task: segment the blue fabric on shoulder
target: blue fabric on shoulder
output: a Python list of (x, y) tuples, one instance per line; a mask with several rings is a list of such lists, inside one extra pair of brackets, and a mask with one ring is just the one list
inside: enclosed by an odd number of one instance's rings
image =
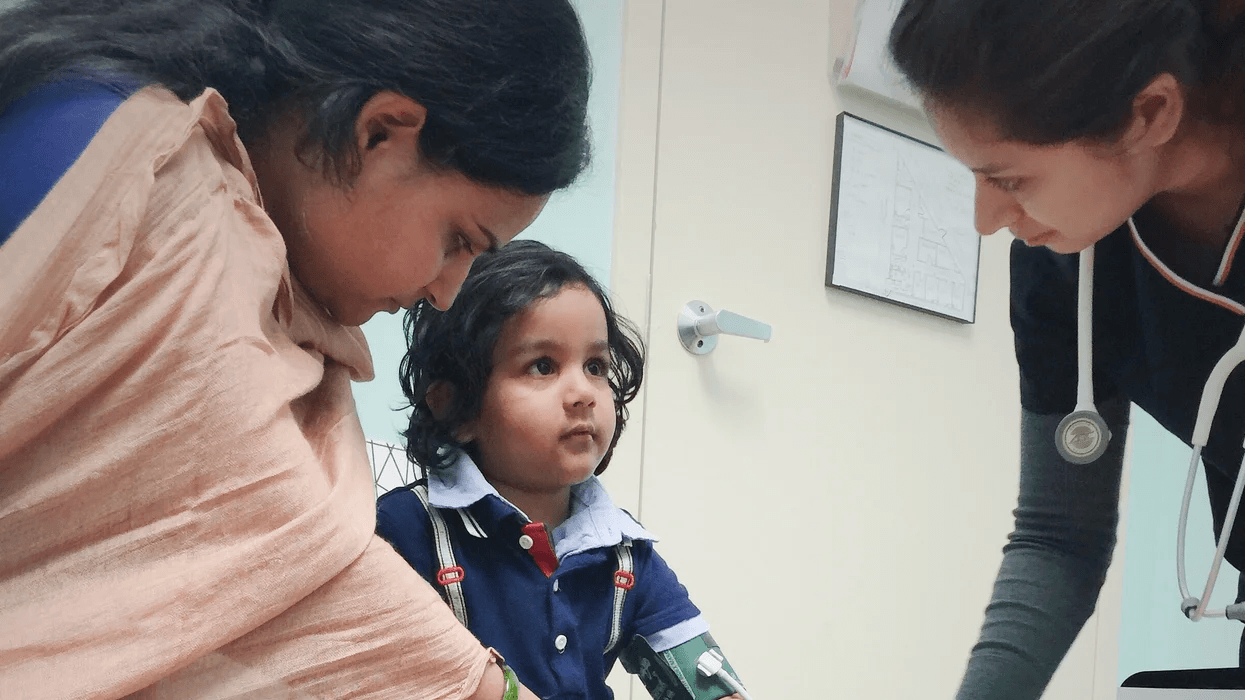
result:
[(56, 78), (38, 86), (14, 102), (0, 114), (0, 246), (4, 243), (33, 211), (82, 153), (108, 118), (139, 86), (134, 82), (73, 75)]

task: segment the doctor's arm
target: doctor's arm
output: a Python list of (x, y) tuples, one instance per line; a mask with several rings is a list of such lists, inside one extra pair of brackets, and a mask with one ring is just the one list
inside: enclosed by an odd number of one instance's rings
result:
[(1056, 451), (1053, 438), (1062, 415), (1040, 415), (1023, 409), (1021, 424), (1020, 488), (1014, 532), (1010, 535), (979, 638), (972, 651), (956, 700), (1037, 700), (1094, 608), (1115, 547), (1124, 445), (1127, 437), (1129, 404), (1126, 400), (1114, 399), (1098, 406), (1113, 435), (1108, 451), (1094, 464), (1080, 466), (1067, 463)]

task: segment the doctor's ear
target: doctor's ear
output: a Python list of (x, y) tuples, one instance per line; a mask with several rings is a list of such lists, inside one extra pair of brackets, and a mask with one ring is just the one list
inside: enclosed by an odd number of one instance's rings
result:
[(1161, 73), (1150, 81), (1134, 98), (1132, 114), (1117, 144), (1120, 150), (1131, 154), (1160, 147), (1173, 140), (1187, 107), (1187, 97), (1184, 88), (1172, 73)]

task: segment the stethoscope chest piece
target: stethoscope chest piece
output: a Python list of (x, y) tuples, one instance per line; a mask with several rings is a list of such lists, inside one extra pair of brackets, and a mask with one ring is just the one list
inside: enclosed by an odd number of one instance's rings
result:
[(1079, 265), (1077, 335), (1078, 376), (1076, 402), (1074, 410), (1063, 418), (1056, 431), (1055, 446), (1060, 455), (1068, 462), (1080, 465), (1092, 463), (1105, 453), (1111, 437), (1107, 423), (1097, 411), (1094, 403), (1092, 374), (1093, 360), (1092, 335), (1094, 250), (1092, 246), (1080, 253)]
[(1095, 410), (1077, 410), (1064, 417), (1057, 428), (1055, 444), (1058, 452), (1066, 460), (1074, 464), (1088, 464), (1094, 462), (1104, 454), (1112, 437), (1105, 421)]

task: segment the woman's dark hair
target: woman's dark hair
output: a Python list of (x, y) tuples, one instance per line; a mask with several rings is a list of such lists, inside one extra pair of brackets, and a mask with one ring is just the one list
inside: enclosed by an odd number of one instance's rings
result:
[(1134, 97), (1156, 76), (1168, 71), (1187, 88), (1192, 112), (1211, 120), (1239, 120), (1240, 67), (1245, 66), (1245, 25), (1240, 17), (1239, 0), (934, 0), (905, 0), (891, 31), (889, 49), (899, 69), (918, 92), (930, 100), (989, 119), (1003, 138), (1044, 145), (1083, 139), (1109, 141), (1119, 136), (1132, 113)]
[(270, 119), (293, 107), (307, 124), (300, 155), (322, 165), (326, 174), (348, 184), (358, 171), (353, 125), (362, 107), (377, 92), (391, 90), (411, 98), (428, 109), (420, 140), (422, 154), (440, 167), (457, 171), (477, 182), (531, 195), (544, 195), (570, 185), (587, 166), (590, 152), (587, 110), (591, 66), (582, 26), (569, 0), (19, 0), (0, 3), (0, 51), (0, 112), (32, 87), (69, 70), (119, 76), (163, 85), (187, 101), (211, 86), (225, 96), (244, 143), (262, 135)]
[[(412, 411), (405, 437), (408, 457), (429, 470), (451, 465), (462, 449), (476, 459), (472, 444), (462, 444), (454, 436), (460, 427), (478, 417), (492, 368), (494, 349), (506, 321), (539, 300), (552, 297), (567, 287), (584, 287), (595, 295), (604, 310), (611, 361), (608, 381), (614, 395), (616, 427), (609, 447), (595, 473), (605, 471), (628, 417), (627, 405), (635, 398), (643, 379), (644, 345), (635, 326), (615, 311), (603, 289), (573, 257), (533, 240), (520, 240), (476, 259), (451, 309), (441, 312), (426, 301), (419, 302), (405, 313), (404, 326), (408, 349), (399, 366), (399, 382)], [(441, 418), (434, 416), (427, 403), (428, 390), (438, 381), (453, 386), (453, 397)]]

